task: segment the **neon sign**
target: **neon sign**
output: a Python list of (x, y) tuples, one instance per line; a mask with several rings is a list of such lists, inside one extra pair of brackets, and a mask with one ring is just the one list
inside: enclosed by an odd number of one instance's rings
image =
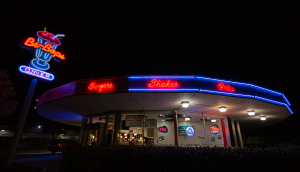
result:
[(54, 50), (56, 49), (52, 49), (52, 45), (51, 44), (47, 44), (45, 45), (38, 43), (40, 42), (35, 42), (35, 39), (31, 37), (30, 37), (24, 42), (24, 45), (31, 47), (38, 48), (42, 47), (41, 48), (41, 50), (45, 51), (43, 52), (48, 52), (53, 55), (51, 56), (54, 57), (52, 58), (57, 57), (64, 60), (65, 59), (65, 55), (60, 53), (61, 52)]
[(22, 66), (19, 66), (19, 71), (22, 73), (30, 75), (36, 77), (38, 77), (45, 80), (52, 81), (54, 79), (54, 75), (46, 72), (44, 71), (38, 70), (24, 65), (20, 65)]
[(179, 87), (179, 84), (176, 82), (172, 82), (169, 80), (165, 81), (167, 82), (162, 82), (161, 80), (153, 79), (152, 78), (151, 83), (148, 84), (148, 87), (153, 88), (174, 88)]
[(163, 127), (159, 127), (158, 130), (159, 132), (163, 133), (167, 133), (168, 131), (167, 127), (165, 126), (161, 126)]
[(226, 86), (224, 83), (218, 83), (217, 86), (219, 90), (223, 91), (227, 91), (234, 92), (235, 90), (235, 88), (230, 86), (230, 85), (227, 84)]
[(219, 134), (219, 126), (216, 124), (215, 124), (211, 127), (210, 128), (211, 133), (217, 134), (218, 132)]
[(34, 58), (32, 59), (30, 63), (30, 68), (29, 66), (25, 66), (23, 65), (19, 66), (19, 71), (22, 73), (50, 81), (54, 80), (54, 75), (46, 72), (43, 72), (50, 68), (50, 66), (48, 62), (53, 58), (54, 60), (59, 62), (59, 59), (65, 60), (65, 55), (55, 49), (62, 44), (61, 43), (59, 39), (60, 39), (66, 35), (60, 34), (58, 34), (54, 36), (52, 33), (47, 32), (45, 27), (44, 31), (38, 31), (36, 34), (36, 38), (31, 37), (27, 38), (27, 39), (24, 43), (25, 46), (21, 45), (20, 44), (21, 48), (28, 50), (33, 54), (34, 54)]
[(89, 90), (94, 91), (92, 90), (100, 92), (103, 90), (101, 89), (112, 89), (113, 88), (113, 84), (108, 84), (110, 83), (104, 84), (98, 84), (98, 85), (94, 82), (92, 82), (88, 87)]
[(188, 126), (188, 128), (187, 126), (185, 132), (188, 137), (193, 137), (195, 133), (195, 131), (193, 127), (192, 126)]

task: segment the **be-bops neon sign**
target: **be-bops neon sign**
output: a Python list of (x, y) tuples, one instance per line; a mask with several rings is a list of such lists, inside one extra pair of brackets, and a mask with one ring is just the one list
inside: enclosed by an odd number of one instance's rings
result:
[(50, 66), (48, 62), (52, 59), (58, 62), (65, 59), (65, 55), (55, 49), (61, 45), (60, 39), (65, 36), (64, 34), (60, 34), (54, 35), (51, 33), (47, 32), (45, 27), (44, 31), (38, 31), (36, 34), (36, 39), (32, 37), (29, 37), (24, 43), (24, 45), (19, 45), (24, 49), (29, 50), (34, 56), (29, 65), (31, 66), (20, 65), (19, 70), (22, 73), (36, 77), (40, 78), (47, 81), (51, 81), (54, 79), (54, 75), (50, 73), (44, 72), (50, 68)]

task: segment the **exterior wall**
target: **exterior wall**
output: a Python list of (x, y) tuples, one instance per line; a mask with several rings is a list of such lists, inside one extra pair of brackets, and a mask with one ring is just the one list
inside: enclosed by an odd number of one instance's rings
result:
[[(162, 136), (164, 136), (164, 140), (160, 141), (158, 139), (158, 145), (166, 146), (167, 144), (168, 146), (173, 145), (173, 146), (175, 145), (174, 128), (174, 122), (158, 121), (157, 122), (157, 127), (155, 132), (158, 134), (158, 138)], [(168, 129), (168, 133), (163, 133), (159, 132), (157, 128), (162, 126), (166, 126)]]

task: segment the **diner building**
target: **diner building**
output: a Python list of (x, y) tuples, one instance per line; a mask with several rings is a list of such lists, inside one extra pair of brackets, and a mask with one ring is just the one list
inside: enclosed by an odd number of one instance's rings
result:
[(282, 121), (292, 114), (289, 102), (283, 93), (252, 84), (198, 76), (160, 75), (130, 76), (77, 80), (48, 91), (37, 99), (36, 109), (41, 116), (58, 122), (81, 127), (81, 145), (146, 145), (169, 146), (212, 146), (243, 147), (241, 129), (251, 129), (265, 127)]

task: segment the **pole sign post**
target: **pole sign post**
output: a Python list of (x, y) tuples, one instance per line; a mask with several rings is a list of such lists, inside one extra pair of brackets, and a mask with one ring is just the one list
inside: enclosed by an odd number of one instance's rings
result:
[(6, 161), (7, 164), (11, 164), (18, 143), (21, 136), (22, 131), (26, 118), (32, 99), (35, 89), (37, 83), (37, 79), (41, 79), (45, 81), (50, 81), (54, 80), (54, 75), (44, 71), (49, 70), (50, 66), (48, 62), (52, 59), (58, 62), (65, 59), (65, 55), (55, 49), (61, 45), (60, 39), (66, 35), (60, 34), (54, 35), (51, 33), (47, 32), (45, 27), (44, 31), (40, 31), (36, 32), (35, 38), (31, 37), (27, 38), (27, 39), (20, 47), (24, 49), (29, 50), (35, 57), (30, 61), (29, 66), (23, 65), (19, 66), (19, 71), (23, 74), (28, 75), (34, 77), (32, 80), (24, 103), (13, 138), (12, 143), (10, 146)]

